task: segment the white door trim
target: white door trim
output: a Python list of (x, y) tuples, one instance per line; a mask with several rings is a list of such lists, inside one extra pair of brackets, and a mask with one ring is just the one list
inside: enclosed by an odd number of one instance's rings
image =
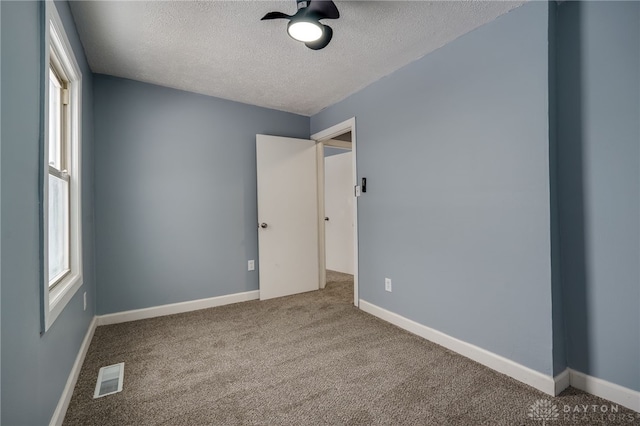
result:
[(324, 154), (324, 143), (321, 141), (316, 141), (317, 173), (318, 214), (318, 242), (319, 248), (318, 252), (319, 268), (319, 288), (324, 289), (326, 285), (326, 259), (325, 216), (325, 196), (324, 173), (325, 169)]
[[(352, 156), (352, 160), (353, 182), (354, 190), (358, 183), (356, 148), (356, 119), (353, 117), (329, 128), (311, 135), (311, 139), (317, 140), (319, 149), (322, 149), (320, 157), (322, 157), (322, 168), (318, 159), (318, 171), (319, 197), (321, 197), (319, 204), (319, 216), (320, 242), (320, 269), (322, 274), (326, 267), (324, 249), (325, 245), (324, 222), (325, 213), (324, 208), (324, 142), (351, 130), (352, 140), (351, 144)], [(359, 307), (358, 276), (358, 201), (356, 197), (353, 204), (354, 236), (354, 306)], [(325, 285), (326, 276), (325, 279), (321, 280), (321, 287)]]

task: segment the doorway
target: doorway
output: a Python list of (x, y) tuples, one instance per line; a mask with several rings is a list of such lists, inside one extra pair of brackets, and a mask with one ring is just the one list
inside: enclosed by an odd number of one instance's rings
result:
[[(356, 156), (356, 137), (355, 118), (351, 118), (330, 128), (317, 133), (310, 137), (318, 143), (318, 172), (319, 238), (320, 272), (320, 287), (324, 288), (327, 280), (326, 273), (327, 269), (337, 268), (339, 272), (353, 273), (353, 284), (354, 306), (359, 306), (358, 283), (358, 258), (357, 205), (356, 188), (359, 188), (357, 181)], [(344, 217), (344, 211), (336, 213), (335, 205), (327, 205), (327, 203), (335, 203), (335, 200), (326, 200), (326, 190), (331, 191), (336, 188), (325, 188), (325, 151), (343, 157), (326, 160), (330, 167), (341, 168), (344, 174), (345, 160), (351, 163), (350, 170), (346, 173), (350, 174), (350, 192), (352, 197), (350, 206), (342, 206), (345, 210), (349, 210), (350, 219)], [(348, 257), (343, 253), (328, 252), (328, 250), (336, 250), (334, 239), (337, 235), (340, 238), (350, 240), (351, 244), (345, 244), (350, 252)], [(325, 207), (330, 208), (334, 213), (334, 222)], [(343, 193), (337, 196), (343, 199), (349, 195)], [(333, 175), (326, 184), (331, 184), (331, 178), (337, 178)], [(337, 260), (334, 255), (338, 255), (342, 258)], [(342, 191), (344, 191), (344, 183), (342, 183)], [(345, 265), (345, 258), (349, 264)], [(343, 155), (349, 151), (349, 155)], [(344, 235), (346, 231), (349, 235)]]

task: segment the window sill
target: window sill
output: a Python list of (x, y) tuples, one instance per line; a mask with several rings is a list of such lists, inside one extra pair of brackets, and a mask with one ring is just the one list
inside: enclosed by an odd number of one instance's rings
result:
[(46, 324), (45, 331), (49, 329), (53, 323), (76, 293), (83, 283), (82, 275), (79, 273), (75, 273), (67, 276), (52, 289), (49, 292), (49, 299), (48, 314), (46, 320)]

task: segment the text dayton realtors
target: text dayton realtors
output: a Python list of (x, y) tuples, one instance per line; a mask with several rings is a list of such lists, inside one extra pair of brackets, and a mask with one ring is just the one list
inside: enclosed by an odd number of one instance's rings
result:
[(611, 404), (612, 405), (565, 405), (561, 409), (564, 420), (577, 421), (592, 420), (597, 419), (601, 421), (624, 421), (633, 422), (638, 419), (640, 419), (640, 413), (619, 413), (619, 406)]

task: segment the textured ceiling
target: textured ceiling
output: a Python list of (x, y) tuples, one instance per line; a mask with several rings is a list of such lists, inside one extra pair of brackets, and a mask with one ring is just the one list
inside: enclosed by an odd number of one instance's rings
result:
[(255, 105), (307, 115), (312, 115), (411, 62), (520, 5), (525, 1), (497, 2), (475, 1), (335, 1), (341, 13), (340, 19), (322, 21), (334, 28), (334, 37), (327, 48), (314, 52), (287, 36), (285, 20), (259, 21), (266, 12), (277, 11), (293, 14), (296, 9), (295, 0), (278, 1), (71, 1), (71, 8), (92, 71), (195, 92)]

